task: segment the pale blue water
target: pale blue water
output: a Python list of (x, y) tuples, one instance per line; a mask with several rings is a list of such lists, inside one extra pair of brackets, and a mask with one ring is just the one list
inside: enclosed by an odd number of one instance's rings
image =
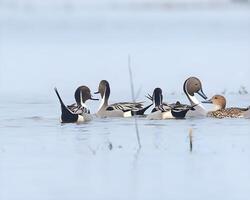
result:
[[(138, 120), (142, 149), (138, 153), (134, 119), (95, 119), (90, 123), (79, 125), (74, 124), (60, 125), (59, 120), (59, 106), (56, 100), (52, 103), (35, 102), (31, 103), (1, 103), (0, 126), (0, 195), (1, 199), (88, 199), (160, 199), (164, 198), (179, 199), (248, 199), (249, 195), (250, 177), (249, 167), (250, 163), (250, 126), (249, 119), (197, 119), (154, 121), (143, 119)], [(193, 152), (189, 153), (189, 143), (188, 134), (191, 127), (193, 131)], [(239, 99), (250, 100), (250, 96), (230, 96), (230, 100), (234, 102)]]
[[(154, 87), (160, 86), (164, 89), (165, 99), (171, 102), (178, 100), (188, 103), (185, 96), (181, 95), (183, 82), (189, 75), (197, 75), (202, 79), (204, 90), (209, 96), (225, 90), (237, 92), (241, 85), (245, 85), (249, 90), (250, 15), (247, 9), (240, 10), (194, 11), (181, 11), (99, 12), (67, 14), (59, 13), (49, 13), (1, 15), (0, 82), (0, 200), (7, 200), (48, 200), (88, 199), (99, 200), (107, 199), (118, 200), (135, 199), (218, 200), (248, 200), (250, 195), (250, 126), (249, 119), (194, 119), (159, 121), (138, 120), (142, 148), (138, 153), (134, 119), (95, 119), (90, 123), (78, 125), (73, 124), (63, 125), (59, 123), (60, 108), (52, 87), (57, 86), (66, 103), (72, 103), (74, 90), (78, 85), (85, 84), (89, 85), (92, 91), (96, 90), (100, 79), (106, 78), (111, 84), (111, 101), (131, 99), (127, 63), (127, 54), (132, 55), (134, 78), (137, 89), (142, 88), (138, 100), (145, 100), (144, 95), (152, 92)], [(250, 95), (234, 95), (227, 93), (228, 106), (250, 106)], [(194, 145), (193, 153), (189, 153), (189, 142), (188, 135), (190, 127), (193, 129)], [(93, 113), (97, 110), (98, 102), (88, 102)]]

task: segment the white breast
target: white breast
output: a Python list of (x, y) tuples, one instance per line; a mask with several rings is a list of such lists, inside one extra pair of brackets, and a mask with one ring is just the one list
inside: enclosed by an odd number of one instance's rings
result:
[(162, 118), (162, 112), (160, 111), (155, 111), (157, 112), (150, 113), (147, 117), (147, 119), (152, 120), (161, 120)]
[(132, 117), (132, 115), (131, 111), (126, 111), (128, 112), (124, 112), (123, 117), (128, 118), (128, 117)]
[(205, 108), (199, 101), (195, 96), (192, 96), (188, 94), (188, 95), (190, 99), (190, 103), (193, 105), (198, 105), (193, 108), (196, 110), (189, 110), (186, 116), (189, 117), (204, 116), (208, 115), (207, 114), (207, 110)]
[(89, 121), (91, 121), (93, 117), (92, 116), (91, 114), (86, 114), (88, 113), (82, 115), (78, 115), (78, 118), (77, 123), (81, 123)]
[(172, 115), (171, 111), (166, 111), (168, 112), (163, 112), (162, 115), (162, 119), (172, 119), (176, 118)]
[(203, 106), (199, 104), (200, 105), (195, 106), (194, 109), (196, 110), (189, 110), (186, 115), (186, 117), (202, 117), (206, 116), (208, 112), (207, 111)]

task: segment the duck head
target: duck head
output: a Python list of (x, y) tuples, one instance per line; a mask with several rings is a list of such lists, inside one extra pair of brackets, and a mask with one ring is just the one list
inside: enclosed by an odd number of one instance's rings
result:
[(110, 87), (108, 81), (104, 80), (100, 81), (98, 89), (98, 91), (93, 94), (100, 94), (102, 99), (107, 103), (108, 100), (110, 95)]
[(83, 106), (87, 100), (99, 100), (92, 97), (90, 89), (86, 86), (81, 86), (77, 88), (75, 92), (75, 99), (77, 104)]
[(205, 99), (206, 101), (207, 97), (203, 91), (202, 86), (202, 84), (200, 80), (196, 77), (190, 77), (184, 82), (183, 89), (184, 91), (187, 96), (192, 104), (198, 104), (198, 100), (196, 100), (194, 96), (195, 94), (195, 93), (199, 95), (204, 99)]
[(201, 102), (204, 103), (208, 103), (213, 104), (215, 108), (214, 107), (215, 112), (216, 110), (225, 109), (226, 107), (226, 98), (224, 96), (220, 95), (214, 95), (212, 98), (206, 101)]
[(155, 88), (152, 96), (152, 101), (154, 102), (155, 106), (160, 106), (161, 105), (163, 100), (162, 89), (160, 88)]

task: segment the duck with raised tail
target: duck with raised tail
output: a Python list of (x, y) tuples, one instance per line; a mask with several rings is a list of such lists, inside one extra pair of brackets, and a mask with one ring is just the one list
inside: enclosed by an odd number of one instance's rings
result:
[(236, 107), (226, 108), (226, 99), (224, 96), (220, 95), (214, 95), (212, 98), (206, 101), (203, 101), (203, 103), (208, 103), (213, 104), (214, 107), (213, 110), (208, 112), (207, 115), (209, 117), (220, 118), (243, 118), (247, 112), (249, 112), (250, 107), (246, 108), (240, 108)]
[(75, 92), (75, 99), (76, 103), (66, 106), (62, 100), (56, 87), (55, 89), (54, 89), (59, 100), (61, 107), (61, 123), (79, 123), (88, 121), (92, 120), (92, 116), (91, 116), (90, 112), (85, 103), (88, 100), (99, 100), (92, 97), (90, 90), (87, 86), (81, 86), (77, 88)]
[(147, 117), (147, 119), (153, 120), (170, 119), (184, 119), (186, 115), (189, 110), (194, 110), (195, 105), (193, 106), (186, 105), (182, 104), (178, 101), (176, 103), (170, 104), (163, 103), (163, 99), (162, 90), (161, 88), (155, 88), (152, 96), (149, 95), (148, 98), (152, 100), (154, 104), (154, 107), (152, 111)]
[(101, 102), (100, 106), (97, 113), (96, 112), (97, 117), (130, 117), (136, 115), (144, 115), (145, 111), (150, 107), (153, 105), (151, 104), (148, 106), (144, 107), (144, 105), (140, 102), (136, 103), (132, 102), (122, 102), (109, 105), (108, 100), (109, 100), (110, 92), (110, 86), (108, 82), (109, 81), (103, 80), (99, 83), (98, 92), (94, 93), (97, 94), (101, 93), (100, 94), (102, 99)]
[(201, 96), (202, 98), (206, 100), (207, 98), (207, 97), (203, 91), (202, 84), (200, 80), (196, 77), (190, 77), (184, 82), (183, 86), (183, 90), (187, 97), (190, 102), (191, 106), (197, 105), (195, 106), (195, 110), (189, 110), (186, 116), (189, 117), (204, 117), (207, 115), (207, 111), (203, 105), (201, 103), (196, 97), (195, 94), (197, 94)]

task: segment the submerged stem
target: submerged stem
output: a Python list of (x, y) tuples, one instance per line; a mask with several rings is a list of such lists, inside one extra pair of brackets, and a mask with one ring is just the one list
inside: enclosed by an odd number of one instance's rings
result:
[(190, 152), (192, 152), (193, 148), (193, 134), (192, 133), (193, 131), (191, 127), (189, 130), (189, 140), (190, 148)]

